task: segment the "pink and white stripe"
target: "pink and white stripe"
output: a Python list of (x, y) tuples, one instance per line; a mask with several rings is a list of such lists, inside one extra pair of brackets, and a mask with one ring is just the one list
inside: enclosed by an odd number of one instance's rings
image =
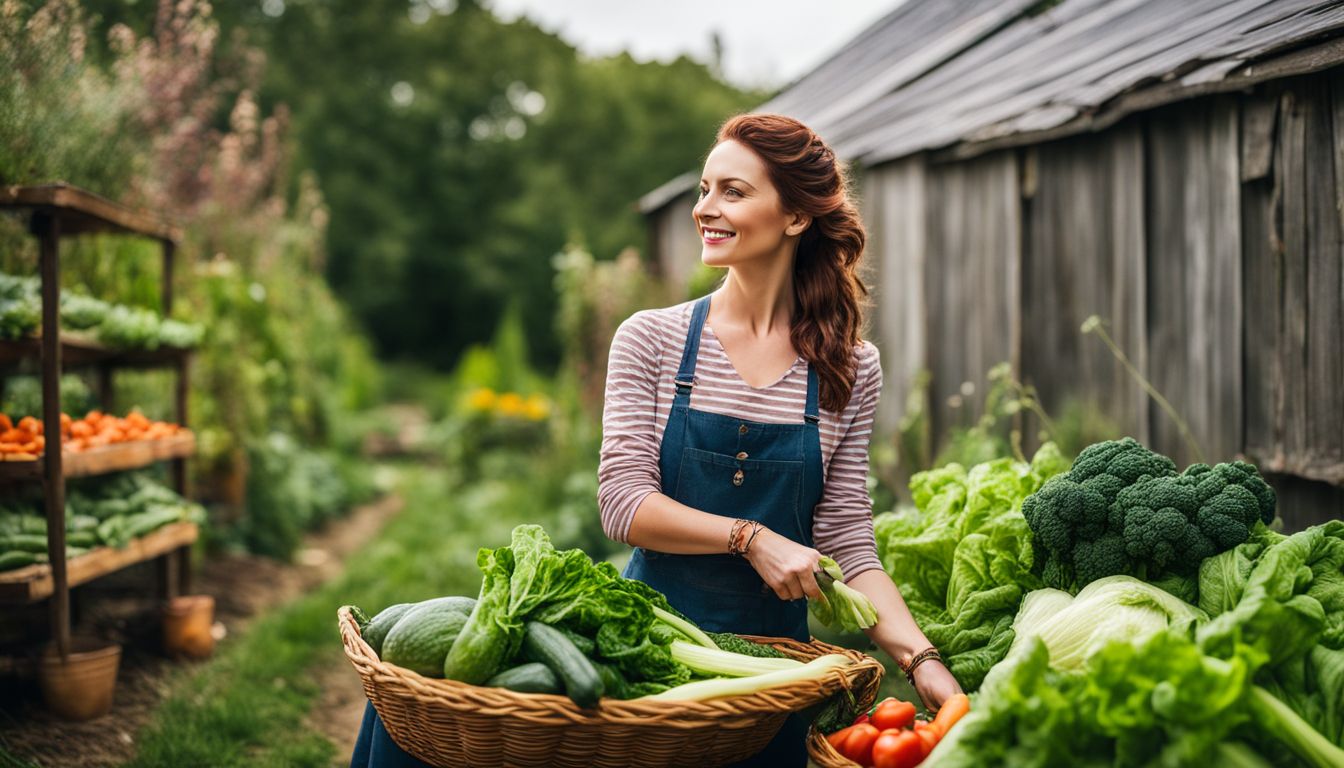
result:
[[(612, 342), (607, 373), (598, 497), (604, 531), (613, 539), (625, 543), (632, 518), (646, 494), (660, 490), (659, 448), (675, 394), (674, 379), (689, 326), (693, 301), (674, 306), (638, 312), (621, 325)], [(872, 524), (872, 502), (867, 490), (868, 450), (882, 379), (878, 349), (865, 341), (856, 351), (857, 379), (849, 405), (839, 414), (821, 409), (819, 426), (825, 479), (822, 498), (815, 509), (813, 530), (816, 549), (836, 560), (848, 578), (881, 565), (877, 557)], [(788, 423), (801, 421), (806, 397), (806, 363), (800, 359), (776, 382), (758, 390), (745, 383), (737, 373), (708, 324), (702, 334), (691, 408), (759, 422)]]

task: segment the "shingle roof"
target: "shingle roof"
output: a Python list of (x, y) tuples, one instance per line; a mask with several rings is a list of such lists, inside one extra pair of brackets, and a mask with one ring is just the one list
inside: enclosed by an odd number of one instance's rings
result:
[(842, 156), (872, 164), (922, 151), (1059, 128), (1097, 112), (1118, 97), (1152, 85), (1175, 81), (1191, 86), (1221, 82), (1250, 62), (1341, 35), (1344, 25), (1344, 2), (1297, 0), (1065, 0), (1036, 13), (1040, 0), (910, 0), (857, 36), (851, 43), (756, 111), (791, 114), (817, 130)]

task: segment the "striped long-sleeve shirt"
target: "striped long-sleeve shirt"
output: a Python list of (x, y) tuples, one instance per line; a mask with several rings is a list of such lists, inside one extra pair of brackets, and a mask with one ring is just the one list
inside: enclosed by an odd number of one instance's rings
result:
[[(638, 312), (621, 325), (612, 341), (607, 374), (600, 462), (598, 499), (604, 530), (612, 539), (625, 543), (636, 510), (647, 495), (660, 490), (659, 448), (675, 394), (674, 380), (690, 323), (693, 301), (671, 307)], [(814, 511), (814, 545), (822, 554), (834, 557), (848, 578), (881, 565), (877, 557), (872, 522), (872, 502), (867, 490), (868, 450), (882, 379), (878, 350), (865, 341), (855, 352), (857, 375), (849, 405), (840, 414), (821, 409), (819, 426), (824, 472), (823, 494)], [(759, 422), (790, 423), (800, 421), (806, 401), (807, 365), (801, 358), (777, 381), (763, 388), (751, 388), (737, 373), (709, 325), (702, 330), (691, 408)]]

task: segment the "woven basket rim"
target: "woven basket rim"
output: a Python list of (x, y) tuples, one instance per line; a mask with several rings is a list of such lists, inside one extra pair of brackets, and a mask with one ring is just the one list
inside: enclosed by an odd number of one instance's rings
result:
[[(787, 684), (746, 695), (730, 696), (700, 701), (621, 699), (603, 697), (599, 706), (585, 711), (572, 702), (567, 696), (520, 693), (501, 688), (487, 688), (450, 680), (428, 678), (405, 668), (383, 662), (362, 637), (348, 605), (337, 612), (345, 652), (369, 692), (399, 686), (409, 689), (410, 695), (456, 709), (480, 710), (483, 705), (498, 712), (589, 725), (616, 723), (666, 727), (684, 723), (689, 727), (726, 716), (752, 716), (799, 710), (823, 700), (841, 689), (859, 689), (870, 674), (879, 678), (886, 672), (878, 660), (864, 653), (815, 640), (805, 643), (786, 638), (743, 637), (758, 642), (764, 642), (795, 658), (811, 658), (832, 653), (846, 656), (852, 663), (828, 670), (821, 679)], [(376, 709), (379, 702), (371, 695)]]

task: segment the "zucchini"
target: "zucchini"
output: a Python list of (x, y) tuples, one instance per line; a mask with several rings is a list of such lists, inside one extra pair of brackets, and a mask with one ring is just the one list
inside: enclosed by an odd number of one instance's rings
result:
[(26, 551), (7, 551), (0, 554), (0, 571), (8, 571), (37, 563), (37, 557), (34, 553)]
[(181, 511), (175, 508), (159, 507), (154, 509), (131, 516), (127, 521), (127, 535), (132, 539), (146, 535), (168, 524), (180, 521), (181, 517)]
[(605, 691), (602, 680), (593, 664), (564, 633), (550, 626), (534, 621), (528, 621), (525, 626), (522, 644), (523, 655), (526, 660), (543, 663), (554, 672), (563, 684), (566, 694), (578, 705), (585, 708), (595, 706)]
[(7, 550), (17, 550), (35, 553), (42, 553), (47, 551), (47, 538), (45, 534), (41, 535), (36, 534), (20, 533), (7, 536), (0, 540), (0, 549)]
[(25, 514), (20, 516), (19, 521), (20, 531), (25, 534), (46, 535), (47, 531), (47, 524), (45, 518), (35, 514)]
[(483, 685), (489, 687), (502, 687), (516, 692), (556, 694), (563, 692), (563, 687), (558, 677), (543, 663), (534, 662), (523, 664), (503, 671), (486, 681)]
[(96, 531), (83, 530), (81, 531), (72, 531), (67, 533), (67, 545), (71, 547), (75, 547), (87, 549), (97, 546), (99, 542)]

